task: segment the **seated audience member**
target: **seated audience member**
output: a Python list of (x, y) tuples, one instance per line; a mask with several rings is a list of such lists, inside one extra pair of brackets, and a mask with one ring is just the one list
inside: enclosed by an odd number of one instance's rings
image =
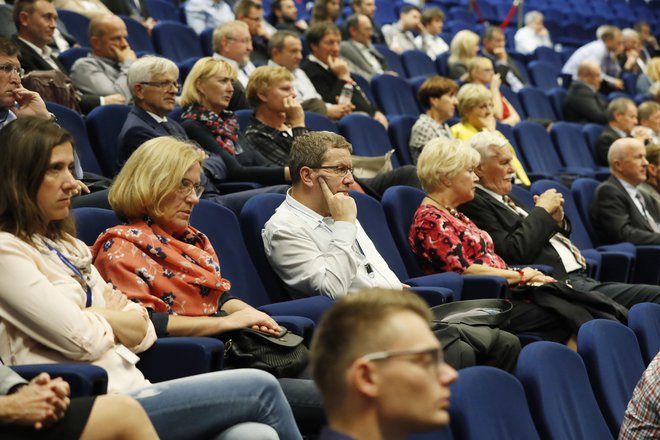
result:
[(234, 11), (236, 16), (236, 20), (246, 23), (252, 40), (252, 51), (250, 55), (250, 61), (256, 65), (264, 65), (268, 62), (268, 58), (267, 44), (269, 35), (262, 23), (264, 11), (261, 3), (254, 0), (240, 0), (236, 5)]
[[(400, 290), (405, 287), (391, 270), (357, 219), (356, 202), (347, 194), (355, 180), (352, 174), (351, 146), (342, 136), (328, 132), (310, 132), (297, 138), (291, 151), (292, 188), (288, 191), (286, 199), (265, 225), (262, 236), (266, 255), (271, 266), (284, 283), (289, 293), (294, 297), (321, 295), (337, 299), (366, 288), (376, 288)], [(516, 337), (498, 329), (492, 329), (491, 342), (481, 350), (471, 347), (474, 357), (466, 362), (473, 364), (477, 361), (511, 371), (517, 358), (519, 343)], [(472, 334), (471, 327), (460, 327), (468, 334)]]
[[(57, 18), (57, 12), (51, 0), (17, 0), (14, 6), (14, 17), (17, 33), (12, 39), (19, 49), (19, 60), (23, 69), (28, 73), (34, 70), (57, 70), (63, 73), (69, 74), (63, 65), (56, 59), (49, 45), (53, 40), (53, 31)], [(104, 96), (93, 94), (82, 94), (80, 105), (83, 113), (87, 113), (99, 105), (112, 104), (125, 104), (125, 99), (121, 94), (116, 93)], [(46, 25), (40, 24), (46, 21)]]
[(488, 58), (482, 57), (477, 57), (469, 62), (467, 75), (462, 78), (467, 82), (484, 85), (491, 91), (493, 98), (493, 114), (496, 120), (504, 124), (512, 126), (520, 122), (521, 118), (511, 103), (504, 97), (500, 91), (500, 86), (502, 81), (500, 73), (494, 73), (493, 64)]
[(224, 0), (189, 0), (185, 2), (186, 24), (199, 34), (204, 30), (208, 28), (216, 28), (224, 23), (233, 21), (235, 16), (230, 5)]
[(589, 214), (594, 229), (603, 243), (630, 242), (636, 244), (660, 244), (660, 208), (651, 197), (638, 190), (637, 186), (647, 180), (646, 172), (648, 163), (644, 146), (640, 140), (632, 138), (623, 138), (615, 140), (608, 152), (608, 159), (612, 175), (598, 186), (594, 195)]
[(649, 94), (651, 85), (655, 83), (660, 81), (660, 57), (654, 57), (649, 60), (647, 64), (645, 73), (638, 76), (636, 84), (636, 93), (641, 94)]
[(300, 63), (303, 59), (302, 50), (302, 43), (299, 37), (294, 33), (287, 31), (278, 31), (273, 35), (269, 41), (269, 50), (271, 59), (267, 65), (284, 67), (294, 75), (294, 79), (293, 83), (296, 94), (295, 98), (302, 106), (305, 111), (310, 111), (322, 114), (332, 119), (339, 119), (343, 116), (350, 113), (354, 107), (351, 103), (340, 104), (329, 102), (324, 102), (322, 97), (317, 91), (314, 85), (305, 72), (300, 67)]
[(503, 30), (498, 27), (490, 26), (485, 30), (483, 40), (483, 55), (492, 61), (496, 73), (500, 74), (502, 83), (510, 87), (514, 92), (518, 92), (526, 83), (516, 63), (508, 54), (505, 47), (506, 43), (506, 38)]
[(415, 39), (415, 43), (418, 48), (425, 48), (425, 52), (431, 59), (435, 59), (439, 55), (448, 51), (450, 46), (439, 36), (443, 29), (445, 17), (444, 12), (440, 9), (436, 7), (431, 7), (424, 10), (421, 17), (421, 33)]
[(127, 16), (141, 23), (147, 30), (150, 33), (157, 21), (150, 16), (146, 2), (146, 0), (103, 0), (105, 4), (112, 13), (116, 15)]
[(646, 71), (646, 62), (641, 57), (641, 50), (642, 44), (638, 33), (634, 29), (626, 28), (621, 31), (623, 48), (622, 52), (618, 58), (620, 66), (625, 71), (639, 74)]
[(632, 397), (626, 409), (621, 426), (618, 438), (620, 440), (628, 440), (651, 439), (655, 437), (660, 431), (660, 403), (658, 399), (657, 391), (660, 386), (660, 353), (658, 353), (648, 366), (634, 389)]
[(458, 86), (455, 81), (439, 76), (433, 76), (425, 81), (421, 86), (417, 94), (418, 100), (427, 111), (420, 116), (412, 127), (409, 145), (411, 155), (413, 163), (417, 164), (417, 159), (423, 148), (426, 143), (431, 140), (439, 137), (448, 138), (454, 138), (446, 121), (454, 116), (457, 103), (456, 94), (458, 90)]
[(660, 56), (660, 46), (655, 36), (651, 32), (650, 24), (642, 19), (634, 24), (634, 28), (639, 34), (642, 45), (641, 55), (644, 61), (647, 61), (653, 57)]
[(539, 47), (545, 47), (552, 48), (553, 44), (550, 37), (548, 29), (544, 25), (544, 15), (538, 11), (531, 11), (525, 14), (524, 20), (525, 26), (519, 29), (516, 33), (514, 38), (516, 51), (525, 55), (531, 55)]
[(638, 118), (640, 126), (646, 128), (648, 135), (648, 143), (660, 145), (660, 104), (653, 101), (645, 101), (638, 108)]
[(81, 184), (71, 175), (74, 165), (72, 136), (54, 123), (33, 118), (22, 118), (3, 128), (0, 138), (0, 181), (0, 239), (3, 251), (0, 262), (5, 272), (21, 275), (1, 278), (0, 289), (2, 300), (0, 307), (0, 336), (6, 343), (0, 345), (0, 358), (15, 365), (41, 363), (84, 362), (104, 368), (108, 375), (108, 393), (126, 394), (136, 399), (145, 410), (160, 437), (166, 439), (214, 437), (229, 429), (243, 431), (243, 437), (236, 431), (232, 438), (245, 438), (256, 428), (268, 438), (301, 439), (290, 409), (276, 380), (264, 372), (249, 369), (211, 373), (151, 385), (134, 364), (140, 359), (135, 355), (150, 347), (156, 339), (154, 328), (145, 309), (105, 282), (91, 263), (89, 247), (75, 237), (75, 225), (70, 209), (70, 197), (80, 192)]
[(186, 79), (183, 88), (180, 103), (184, 110), (181, 116), (182, 126), (189, 138), (195, 141), (210, 155), (220, 156), (227, 169), (227, 181), (238, 181), (256, 182), (268, 185), (275, 184), (282, 184), (290, 180), (290, 175), (287, 167), (274, 166), (246, 142), (240, 142), (238, 121), (234, 114), (226, 108), (232, 96), (235, 73), (231, 65), (221, 60), (205, 57), (196, 62)]
[(399, 54), (407, 50), (419, 49), (426, 51), (426, 47), (421, 47), (416, 44), (414, 32), (418, 32), (422, 30), (421, 21), (421, 10), (415, 5), (406, 3), (399, 9), (399, 20), (395, 23), (382, 26), (382, 32), (388, 47), (394, 52)]
[(650, 144), (646, 146), (646, 156), (648, 164), (646, 169), (647, 174), (646, 181), (638, 185), (637, 189), (641, 192), (652, 198), (659, 207), (660, 205), (660, 144)]
[(302, 68), (326, 103), (337, 103), (338, 99), (345, 84), (350, 83), (354, 86), (354, 90), (351, 101), (357, 111), (363, 112), (372, 116), (387, 128), (388, 123), (386, 118), (366, 96), (351, 78), (348, 65), (344, 59), (340, 58), (340, 51), (341, 35), (339, 29), (333, 24), (322, 23), (311, 26), (307, 34), (307, 41), (312, 52), (301, 65)]
[(89, 35), (92, 51), (87, 57), (78, 59), (71, 68), (71, 78), (77, 88), (83, 92), (102, 96), (114, 94), (120, 94), (129, 103), (132, 99), (127, 80), (127, 71), (130, 66), (137, 58), (135, 53), (130, 47), (127, 39), (128, 35), (124, 21), (117, 16), (108, 14), (94, 16), (90, 22)]
[(621, 72), (621, 68), (617, 59), (623, 50), (623, 46), (621, 32), (619, 28), (612, 26), (601, 26), (599, 29), (600, 34), (596, 40), (584, 45), (575, 51), (566, 62), (562, 69), (562, 73), (569, 74), (576, 78), (580, 64), (586, 60), (591, 60), (597, 63), (601, 68), (603, 79), (607, 86), (606, 88), (601, 85), (601, 91), (605, 93), (614, 90), (623, 90), (624, 86), (623, 82), (620, 78)]
[(341, 17), (342, 4), (342, 0), (315, 0), (313, 6), (311, 13), (310, 25), (318, 24), (322, 23), (333, 24)]
[(468, 70), (468, 65), (470, 61), (476, 57), (479, 51), (479, 45), (480, 39), (477, 34), (469, 30), (460, 30), (453, 38), (450, 44), (450, 48), (451, 54), (448, 59), (449, 75), (453, 80), (459, 80)]
[(387, 69), (387, 63), (384, 56), (371, 44), (373, 30), (371, 21), (366, 15), (358, 14), (353, 14), (345, 22), (346, 29), (349, 36), (348, 40), (342, 41), (340, 46), (341, 56), (347, 63), (351, 73), (358, 74), (369, 80), (375, 75), (384, 73)]
[[(529, 267), (512, 269), (494, 250), (493, 241), (488, 233), (480, 229), (468, 218), (456, 210), (458, 206), (473, 199), (477, 177), (473, 170), (479, 163), (479, 154), (465, 141), (438, 138), (429, 142), (420, 155), (417, 166), (418, 174), (427, 195), (422, 201), (415, 214), (408, 235), (408, 242), (424, 273), (428, 274), (451, 271), (466, 275), (490, 275), (504, 277), (510, 286), (531, 284), (538, 285), (555, 282), (555, 279)], [(570, 300), (540, 289), (528, 288), (523, 299), (511, 291), (507, 296), (513, 304), (510, 324), (503, 329), (514, 333), (527, 332), (540, 333), (545, 339), (572, 344), (581, 324), (598, 316), (590, 307), (593, 301), (603, 302), (627, 315), (627, 310), (601, 294), (573, 291)], [(507, 177), (510, 182), (512, 172)]]
[(608, 156), (608, 151), (610, 147), (615, 140), (633, 135), (633, 130), (637, 124), (637, 108), (634, 102), (627, 98), (618, 98), (611, 101), (607, 107), (608, 124), (599, 137), (596, 146), (595, 152), (596, 156), (595, 158), (598, 165), (605, 166), (609, 165)]
[(249, 78), (256, 67), (250, 60), (250, 55), (253, 49), (252, 45), (252, 41), (248, 25), (242, 21), (233, 21), (222, 24), (213, 31), (213, 40), (214, 58), (224, 60), (233, 66), (237, 71), (237, 78), (242, 87), (246, 87)]
[[(373, 31), (372, 40), (372, 44), (386, 44), (380, 25), (374, 21), (375, 14), (377, 9), (376, 0), (351, 0), (351, 8), (354, 14), (362, 14), (368, 16), (372, 24)], [(345, 34), (347, 38), (349, 36)]]
[(294, 1), (295, 0), (273, 0), (270, 5), (273, 24), (277, 30), (286, 30), (294, 33), (299, 37), (303, 37), (305, 32), (308, 28), (308, 25), (306, 21), (298, 18), (298, 10)]
[(600, 66), (596, 62), (587, 59), (582, 62), (579, 67), (577, 73), (577, 79), (572, 80), (563, 103), (563, 114), (565, 120), (583, 123), (596, 123), (606, 125), (608, 120), (607, 111), (607, 102), (598, 91), (600, 89), (602, 78)]
[(100, 0), (52, 0), (57, 9), (67, 10), (86, 16), (90, 19), (98, 15), (111, 13), (107, 6)]
[(560, 281), (569, 281), (574, 288), (584, 291), (598, 291), (628, 308), (640, 302), (660, 302), (660, 286), (612, 282), (602, 283), (586, 275), (586, 262), (580, 251), (570, 240), (571, 225), (564, 213), (562, 195), (553, 189), (547, 191), (537, 197), (533, 207), (528, 207), (511, 195), (513, 169), (511, 165), (512, 156), (507, 141), (492, 133), (479, 133), (470, 140), (470, 145), (480, 154), (480, 163), (473, 169), (478, 178), (474, 199), (459, 206), (459, 210), (466, 215), (481, 229), (489, 234), (494, 244), (494, 251), (510, 264), (519, 265), (525, 264), (548, 265), (553, 268), (552, 276)]
[[(458, 103), (458, 108), (461, 118), (459, 123), (451, 127), (452, 138), (469, 141), (476, 133), (483, 131), (494, 132), (504, 139), (504, 135), (496, 129), (496, 122), (493, 113), (493, 102), (492, 93), (484, 86), (480, 84), (466, 84), (460, 88), (457, 95)], [(512, 164), (514, 168), (517, 179), (525, 186), (529, 186), (531, 183), (521, 163), (516, 156), (512, 146), (510, 146), (513, 157)]]
[(47, 373), (42, 373), (29, 382), (4, 365), (0, 365), (0, 433), (3, 439), (70, 439), (91, 440), (103, 432), (104, 438), (140, 440), (145, 439), (159, 439), (143, 408), (133, 399), (127, 396), (107, 395), (69, 399), (70, 391), (69, 384), (59, 378), (51, 379)]
[[(423, 301), (413, 295), (391, 291), (372, 289), (340, 299), (323, 318), (315, 333), (312, 345), (312, 365), (315, 381), (322, 393), (330, 425), (321, 433), (320, 440), (341, 439), (367, 440), (378, 439), (404, 440), (412, 433), (432, 430), (449, 424), (450, 384), (456, 380), (458, 373), (444, 361), (443, 348), (429, 327), (432, 317)], [(344, 347), (339, 354), (335, 349), (338, 345)]]
[(23, 73), (18, 57), (19, 51), (17, 46), (10, 40), (0, 36), (0, 129), (10, 122), (18, 118), (29, 116), (35, 116), (47, 119), (51, 118), (50, 114), (47, 110), (44, 102), (38, 93), (25, 89), (21, 84), (21, 80)]

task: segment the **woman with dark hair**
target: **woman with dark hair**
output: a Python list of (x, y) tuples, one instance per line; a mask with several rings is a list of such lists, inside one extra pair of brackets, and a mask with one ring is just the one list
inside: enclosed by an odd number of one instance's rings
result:
[(311, 15), (310, 25), (322, 22), (327, 22), (336, 23), (341, 14), (342, 6), (342, 0), (315, 0)]
[(205, 374), (151, 385), (135, 366), (140, 357), (135, 356), (155, 343), (156, 334), (145, 308), (127, 299), (125, 295), (103, 280), (91, 263), (91, 253), (85, 244), (75, 238), (75, 227), (70, 208), (71, 197), (80, 192), (81, 186), (72, 175), (74, 164), (72, 136), (54, 123), (36, 118), (24, 118), (13, 122), (3, 129), (0, 138), (0, 239), (0, 270), (6, 275), (0, 278), (0, 339), (0, 358), (13, 364), (68, 362), (87, 362), (104, 368), (108, 375), (108, 393), (131, 395), (142, 405), (161, 438), (183, 439), (216, 437), (222, 433), (229, 438), (249, 438), (255, 430), (267, 438), (301, 438), (279, 384), (271, 375), (255, 370), (238, 370)]

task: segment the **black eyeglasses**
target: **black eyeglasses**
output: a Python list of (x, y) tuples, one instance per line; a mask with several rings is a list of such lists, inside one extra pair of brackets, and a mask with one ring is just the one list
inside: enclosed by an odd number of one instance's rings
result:
[(140, 84), (144, 85), (148, 85), (154, 87), (165, 89), (170, 88), (174, 88), (178, 91), (180, 89), (180, 85), (175, 81), (157, 81), (155, 82), (141, 82)]
[(311, 167), (314, 169), (325, 169), (333, 171), (335, 175), (342, 176), (346, 176), (349, 172), (353, 175), (354, 168), (352, 167), (348, 167), (341, 165), (337, 165), (335, 166), (325, 166)]
[(15, 73), (20, 77), (18, 78), (23, 78), (25, 72), (23, 68), (17, 67), (11, 64), (5, 63), (7, 64), (0, 64), (0, 71), (4, 72), (4, 73), (9, 75), (13, 73)]
[[(361, 358), (368, 361), (383, 361), (394, 357), (411, 356), (419, 356), (420, 358), (418, 362), (424, 366), (427, 366), (434, 374), (439, 374), (441, 365), (444, 363), (444, 355), (441, 347), (435, 347), (437, 348), (432, 348), (391, 351), (386, 351), (374, 352), (363, 355)], [(425, 361), (424, 358), (428, 358)]]
[(187, 179), (183, 179), (180, 186), (177, 190), (178, 194), (184, 197), (188, 197), (190, 195), (195, 194), (197, 198), (201, 197), (204, 191), (204, 187), (198, 183), (194, 183)]

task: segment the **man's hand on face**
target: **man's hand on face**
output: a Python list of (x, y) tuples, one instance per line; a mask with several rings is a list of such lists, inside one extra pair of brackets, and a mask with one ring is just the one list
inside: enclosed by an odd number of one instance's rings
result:
[(336, 221), (344, 221), (352, 223), (355, 223), (357, 216), (357, 208), (354, 199), (346, 194), (339, 192), (333, 194), (323, 177), (319, 177), (318, 180), (320, 186), (331, 216)]

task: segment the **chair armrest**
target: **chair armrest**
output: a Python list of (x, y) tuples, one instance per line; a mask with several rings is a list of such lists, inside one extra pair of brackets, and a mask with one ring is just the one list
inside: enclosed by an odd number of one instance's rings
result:
[(461, 299), (467, 300), (468, 299), (495, 298), (504, 298), (507, 296), (508, 284), (505, 278), (496, 276), (475, 276), (469, 275), (463, 277), (464, 281), (464, 286)]
[(77, 363), (67, 363), (63, 364), (40, 364), (16, 365), (9, 367), (27, 380), (30, 380), (42, 372), (46, 372), (52, 377), (62, 377), (65, 381), (69, 383), (71, 391), (71, 397), (80, 397), (106, 394), (107, 390), (108, 377), (106, 371), (101, 367), (89, 364)]
[(660, 284), (660, 270), (658, 270), (658, 263), (660, 260), (660, 246), (656, 245), (638, 245), (636, 248), (637, 254), (633, 282), (637, 284), (647, 284), (656, 285)]
[(582, 249), (581, 252), (585, 259), (587, 264), (587, 275), (592, 278), (596, 279), (600, 279), (601, 268), (602, 262), (602, 255), (600, 251), (593, 249)]
[(276, 321), (279, 324), (287, 328), (291, 332), (304, 337), (311, 334), (316, 324), (315, 322), (310, 319), (305, 317), (295, 316), (272, 316)]
[(277, 315), (298, 316), (308, 318), (317, 323), (324, 312), (331, 306), (333, 302), (330, 298), (323, 296), (314, 296), (312, 297), (292, 300), (269, 304), (258, 307), (258, 309), (272, 316)]
[(415, 293), (427, 302), (427, 304), (431, 307), (453, 301), (454, 293), (451, 289), (443, 287), (433, 287), (411, 286), (408, 290), (409, 290)]
[[(600, 273), (598, 279), (603, 282), (614, 282), (629, 283), (632, 279), (636, 262), (636, 258), (625, 252), (605, 251), (600, 252), (602, 259)], [(656, 261), (656, 271), (657, 269), (657, 259)]]
[(454, 300), (460, 300), (464, 282), (462, 276), (453, 272), (447, 272), (443, 273), (439, 273), (411, 278), (405, 281), (406, 284), (415, 287), (440, 287), (450, 289), (453, 293)]
[(184, 377), (220, 370), (223, 364), (224, 352), (224, 343), (219, 339), (208, 337), (160, 337), (151, 348), (140, 354), (140, 360), (137, 365), (148, 380), (154, 383)]

